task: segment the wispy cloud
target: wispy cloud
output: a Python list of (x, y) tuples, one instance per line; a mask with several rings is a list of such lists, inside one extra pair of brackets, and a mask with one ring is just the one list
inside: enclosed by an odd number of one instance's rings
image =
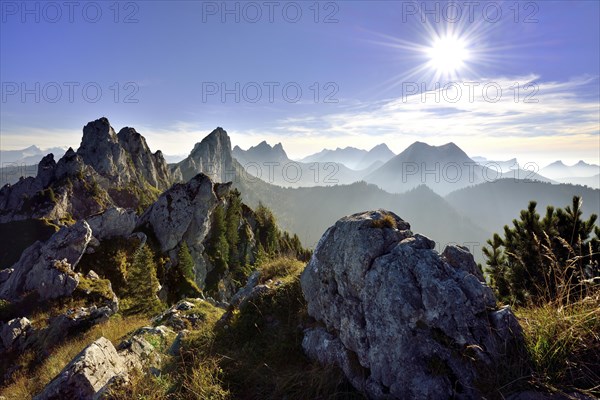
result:
[[(475, 135), (525, 137), (569, 136), (579, 134), (597, 135), (599, 131), (599, 106), (598, 99), (582, 93), (590, 93), (589, 89), (598, 85), (596, 78), (580, 78), (565, 82), (544, 82), (534, 75), (510, 78), (506, 77), (458, 83), (437, 89), (406, 95), (368, 106), (361, 110), (324, 115), (316, 122), (314, 118), (304, 121), (297, 118), (289, 125), (282, 125), (280, 129), (299, 131), (308, 128), (317, 129), (328, 135), (363, 135), (376, 136), (390, 133), (436, 137), (454, 138)], [(412, 90), (420, 88), (418, 84), (405, 84), (405, 88)]]
[[(247, 148), (263, 140), (273, 143), (281, 142), (290, 155), (298, 158), (321, 149), (350, 146), (370, 148), (379, 143), (385, 142), (398, 153), (415, 140), (424, 140), (432, 144), (441, 144), (454, 141), (471, 155), (484, 155), (490, 157), (517, 156), (543, 162), (557, 159), (598, 161), (600, 144), (600, 116), (598, 92), (598, 77), (581, 77), (567, 81), (545, 81), (536, 75), (484, 79), (411, 94), (415, 87), (405, 85), (405, 95), (371, 102), (343, 102), (332, 112), (314, 112), (310, 114), (295, 114), (276, 120), (262, 122), (260, 126), (238, 120), (234, 128), (229, 121), (223, 121), (223, 127), (228, 130), (234, 144)], [(215, 126), (192, 121), (176, 121), (165, 127), (134, 125), (137, 130), (144, 135), (153, 151), (160, 149), (166, 154), (188, 154), (194, 144), (203, 139)], [(66, 145), (79, 146), (81, 131), (31, 129), (22, 126), (18, 132), (2, 132), (2, 142), (16, 148), (37, 144), (43, 147)], [(518, 86), (519, 98), (514, 98)]]

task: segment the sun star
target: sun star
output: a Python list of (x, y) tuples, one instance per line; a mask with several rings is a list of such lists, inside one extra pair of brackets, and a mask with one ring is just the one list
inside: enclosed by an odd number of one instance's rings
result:
[(449, 76), (454, 75), (464, 66), (470, 55), (467, 43), (459, 37), (447, 35), (435, 38), (431, 46), (425, 50), (429, 59), (428, 66), (432, 68), (441, 76)]

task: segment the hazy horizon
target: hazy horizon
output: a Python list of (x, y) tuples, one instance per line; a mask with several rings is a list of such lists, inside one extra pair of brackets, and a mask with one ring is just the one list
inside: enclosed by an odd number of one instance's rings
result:
[[(236, 143), (235, 139), (237, 135), (233, 134), (223, 127), (228, 133), (232, 140), (232, 147), (239, 146), (243, 151), (247, 150), (251, 147), (257, 146), (260, 142), (265, 141), (272, 147), (280, 142), (291, 161), (300, 161), (306, 157), (317, 153), (323, 150), (335, 150), (339, 148), (343, 149), (349, 147), (355, 148), (368, 151), (380, 144), (386, 144), (397, 156), (409, 146), (417, 141), (425, 143), (432, 146), (440, 146), (452, 142), (466, 152), (469, 157), (481, 157), (485, 158), (489, 161), (506, 161), (515, 158), (520, 165), (531, 162), (535, 163), (541, 168), (557, 161), (561, 161), (568, 166), (574, 165), (580, 161), (598, 165), (600, 162), (600, 157), (587, 159), (583, 158), (560, 158), (554, 159), (550, 157), (533, 159), (520, 155), (525, 153), (516, 153), (511, 155), (507, 154), (503, 157), (494, 157), (483, 154), (472, 154), (467, 151), (466, 147), (456, 142), (451, 141), (442, 143), (428, 140), (418, 139), (412, 142), (408, 143), (403, 147), (394, 146), (384, 142), (375, 142), (367, 147), (359, 147), (348, 144), (339, 145), (335, 147), (326, 148), (328, 147), (316, 148), (315, 151), (307, 153), (299, 153), (293, 152), (293, 147), (287, 146), (285, 139), (278, 142), (271, 141), (257, 137), (257, 141), (243, 145)], [(132, 126), (140, 133), (146, 137), (150, 148), (153, 152), (160, 150), (163, 154), (176, 162), (182, 160), (188, 156), (196, 144), (209, 134), (212, 130), (207, 130), (205, 134), (197, 139), (188, 142), (187, 152), (176, 154), (165, 152), (163, 149), (153, 146), (152, 140), (147, 137), (143, 132)], [(54, 148), (62, 148), (66, 150), (70, 147), (77, 151), (81, 138), (81, 133), (79, 133), (79, 139), (76, 144), (70, 145), (66, 145), (58, 143), (48, 147), (33, 143), (24, 146), (12, 148), (0, 148), (4, 151), (17, 150), (22, 150), (32, 146), (36, 146), (42, 150)], [(118, 128), (110, 122), (117, 133), (119, 129), (130, 125), (124, 125)]]

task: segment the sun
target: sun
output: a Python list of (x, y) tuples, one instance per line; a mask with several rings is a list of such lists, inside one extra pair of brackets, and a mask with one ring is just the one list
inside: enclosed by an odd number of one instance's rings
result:
[(431, 46), (425, 49), (425, 51), (429, 60), (428, 64), (430, 68), (434, 69), (438, 75), (449, 77), (456, 75), (465, 65), (470, 58), (470, 54), (467, 42), (459, 37), (451, 35), (448, 35), (435, 38), (432, 42)]

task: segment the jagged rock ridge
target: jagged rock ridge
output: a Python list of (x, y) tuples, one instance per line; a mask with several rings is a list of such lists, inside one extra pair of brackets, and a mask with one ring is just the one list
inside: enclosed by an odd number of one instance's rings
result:
[(199, 173), (203, 173), (211, 178), (214, 182), (228, 182), (233, 181), (236, 173), (234, 162), (231, 152), (231, 143), (226, 131), (219, 126), (200, 142), (195, 145), (189, 156), (172, 167), (172, 171), (173, 175), (178, 177), (185, 182), (188, 181)]
[(117, 135), (106, 117), (87, 123), (83, 130), (82, 143), (76, 153), (71, 147), (57, 163), (52, 154), (45, 156), (39, 163), (37, 176), (23, 179), (13, 185), (7, 185), (0, 189), (0, 223), (31, 218), (46, 218), (58, 221), (65, 218), (81, 219), (104, 210), (112, 206), (143, 208), (171, 185), (174, 179), (161, 152), (151, 153), (144, 138), (132, 128), (123, 128)]

